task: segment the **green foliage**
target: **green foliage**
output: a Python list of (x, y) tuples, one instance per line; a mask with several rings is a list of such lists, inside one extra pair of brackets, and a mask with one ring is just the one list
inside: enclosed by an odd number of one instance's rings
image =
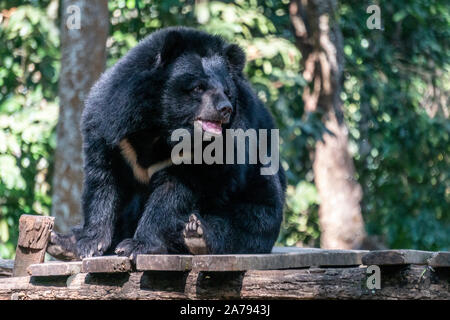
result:
[(18, 219), (21, 214), (27, 213), (44, 214), (48, 215), (51, 203), (50, 173), (55, 142), (53, 131), (57, 118), (57, 107), (56, 100), (59, 51), (59, 32), (53, 21), (49, 18), (47, 9), (38, 6), (22, 5), (22, 6), (3, 11), (0, 26), (0, 88), (0, 253), (0, 257), (9, 257), (13, 255), (17, 238)]
[(282, 245), (293, 246), (299, 244), (318, 245), (315, 240), (319, 239), (319, 230), (317, 212), (317, 206), (319, 202), (318, 194), (315, 186), (311, 183), (303, 180), (295, 186), (289, 185), (287, 189), (286, 212), (283, 227), (283, 231), (280, 236), (279, 241)]
[(346, 118), (355, 146), (355, 158), (359, 181), (364, 189), (363, 211), (368, 233), (383, 235), (389, 247), (434, 250), (450, 248), (450, 191), (449, 174), (450, 128), (448, 104), (450, 95), (449, 77), (450, 65), (450, 15), (447, 6), (441, 1), (428, 0), (419, 2), (412, 1), (384, 2), (380, 4), (383, 30), (368, 30), (362, 16), (368, 17), (364, 10), (370, 3), (356, 5), (351, 1), (344, 1), (340, 8), (341, 24), (345, 40), (346, 70), (343, 98), (345, 104)]
[[(383, 30), (369, 30), (366, 26), (366, 7), (377, 3), (346, 0), (339, 2), (340, 26), (344, 34), (346, 67), (342, 96), (358, 178), (364, 190), (363, 211), (368, 233), (383, 236), (389, 248), (450, 249), (449, 121), (448, 116), (450, 53), (449, 47), (450, 15), (444, 3), (436, 0), (384, 2), (380, 4)], [(280, 128), (282, 165), (287, 171), (288, 185), (285, 219), (279, 239), (279, 244), (318, 245), (319, 233), (317, 212), (319, 203), (309, 153), (323, 132), (323, 125), (316, 114), (305, 118), (301, 96), (305, 84), (298, 66), (301, 56), (295, 47), (288, 14), (288, 0), (211, 1), (163, 0), (112, 0), (108, 2), (111, 19), (107, 66), (111, 66), (143, 37), (162, 27), (177, 25), (193, 26), (222, 36), (227, 40), (240, 44), (247, 53), (248, 63), (245, 71), (259, 96), (271, 110)], [(48, 214), (51, 206), (51, 178), (57, 114), (57, 82), (59, 71), (59, 20), (56, 0), (0, 0), (0, 128), (0, 258), (12, 257), (17, 237), (18, 216), (23, 213)]]

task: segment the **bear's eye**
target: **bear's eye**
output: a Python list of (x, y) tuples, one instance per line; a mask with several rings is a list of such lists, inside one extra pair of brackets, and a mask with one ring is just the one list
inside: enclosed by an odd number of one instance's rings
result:
[(229, 89), (225, 89), (224, 91), (225, 95), (229, 98), (231, 98), (231, 91)]
[(205, 90), (204, 89), (202, 85), (199, 85), (195, 86), (192, 90), (192, 92), (197, 93), (201, 93)]

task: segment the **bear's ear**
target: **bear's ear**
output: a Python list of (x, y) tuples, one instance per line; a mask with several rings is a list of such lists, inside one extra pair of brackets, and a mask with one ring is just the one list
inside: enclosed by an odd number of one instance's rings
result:
[(174, 60), (183, 52), (185, 45), (182, 35), (177, 31), (171, 31), (165, 36), (165, 41), (162, 48), (160, 56), (161, 58), (161, 63), (166, 65)]
[(234, 44), (231, 44), (226, 47), (225, 48), (225, 56), (228, 60), (231, 66), (236, 70), (240, 72), (242, 71), (245, 65), (246, 59), (245, 53), (244, 52), (238, 45)]

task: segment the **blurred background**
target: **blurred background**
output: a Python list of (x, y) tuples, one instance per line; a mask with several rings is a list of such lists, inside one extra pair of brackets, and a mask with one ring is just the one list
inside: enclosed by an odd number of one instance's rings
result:
[[(0, 258), (13, 258), (18, 235), (18, 219), (21, 214), (55, 215), (58, 230), (65, 231), (81, 221), (80, 200), (82, 177), (81, 139), (78, 129), (82, 103), (90, 87), (105, 67), (111, 66), (141, 39), (159, 28), (176, 25), (191, 26), (217, 34), (242, 46), (247, 54), (246, 74), (258, 95), (272, 112), (280, 129), (282, 166), (287, 170), (288, 184), (285, 217), (277, 245), (332, 248), (397, 248), (431, 250), (450, 250), (450, 244), (450, 127), (449, 116), (450, 78), (450, 12), (448, 2), (436, 0), (363, 1), (265, 0), (236, 1), (142, 0), (0, 0)], [(377, 11), (366, 12), (370, 5), (378, 5), (381, 20), (380, 29), (372, 28)], [(80, 29), (70, 30), (67, 25), (76, 26), (77, 11), (81, 17)]]

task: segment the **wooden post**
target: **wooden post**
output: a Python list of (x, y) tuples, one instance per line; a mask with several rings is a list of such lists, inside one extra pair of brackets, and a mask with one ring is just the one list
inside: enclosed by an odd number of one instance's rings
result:
[(50, 234), (53, 228), (54, 222), (54, 217), (31, 215), (21, 215), (19, 222), (19, 237), (16, 252), (15, 262), (13, 272), (13, 277), (22, 276), (27, 276), (27, 269), (29, 265), (43, 262)]

